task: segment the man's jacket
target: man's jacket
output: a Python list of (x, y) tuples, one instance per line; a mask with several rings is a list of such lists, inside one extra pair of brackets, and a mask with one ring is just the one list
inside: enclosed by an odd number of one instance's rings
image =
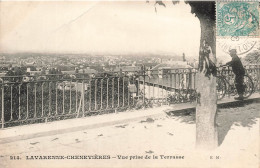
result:
[(231, 61), (225, 64), (231, 66), (233, 71), (235, 75), (243, 75), (245, 74), (245, 70), (243, 66), (241, 61), (237, 55), (233, 56)]

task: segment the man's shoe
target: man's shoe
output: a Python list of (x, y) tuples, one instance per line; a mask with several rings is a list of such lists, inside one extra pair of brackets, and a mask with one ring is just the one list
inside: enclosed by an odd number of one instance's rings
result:
[(236, 97), (233, 99), (238, 100), (244, 100), (244, 97)]

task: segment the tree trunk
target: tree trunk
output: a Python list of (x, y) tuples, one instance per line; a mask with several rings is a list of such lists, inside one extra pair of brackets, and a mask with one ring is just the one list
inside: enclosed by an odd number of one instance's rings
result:
[[(200, 67), (197, 77), (197, 83), (198, 101), (196, 109), (196, 144), (197, 148), (204, 149), (208, 150), (216, 148), (218, 145), (218, 136), (216, 123), (217, 103), (216, 82), (216, 78), (213, 74), (205, 75), (205, 72), (201, 71)], [(216, 49), (215, 26), (215, 20), (206, 15), (197, 15), (200, 21), (201, 30), (200, 49), (203, 45), (204, 39), (212, 49), (211, 61), (216, 64)], [(203, 63), (203, 58), (200, 51), (199, 68)]]

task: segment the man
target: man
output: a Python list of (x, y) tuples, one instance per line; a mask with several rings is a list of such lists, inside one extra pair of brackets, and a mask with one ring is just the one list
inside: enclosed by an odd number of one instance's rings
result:
[(230, 52), (230, 57), (231, 55), (232, 59), (231, 61), (226, 63), (225, 65), (227, 66), (231, 66), (232, 68), (233, 73), (235, 74), (235, 85), (239, 96), (234, 98), (237, 100), (242, 100), (244, 99), (243, 94), (245, 89), (244, 86), (244, 80), (245, 70), (240, 59), (237, 55), (237, 53), (236, 49), (232, 49), (228, 52)]

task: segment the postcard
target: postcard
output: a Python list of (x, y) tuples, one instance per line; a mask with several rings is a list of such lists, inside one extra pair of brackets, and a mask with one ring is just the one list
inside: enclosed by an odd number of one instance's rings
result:
[(0, 1), (0, 168), (36, 168), (119, 167), (185, 167), (258, 168), (259, 164), (260, 70), (259, 19), (259, 2), (242, 0), (192, 1), (131, 0), (58, 1)]

